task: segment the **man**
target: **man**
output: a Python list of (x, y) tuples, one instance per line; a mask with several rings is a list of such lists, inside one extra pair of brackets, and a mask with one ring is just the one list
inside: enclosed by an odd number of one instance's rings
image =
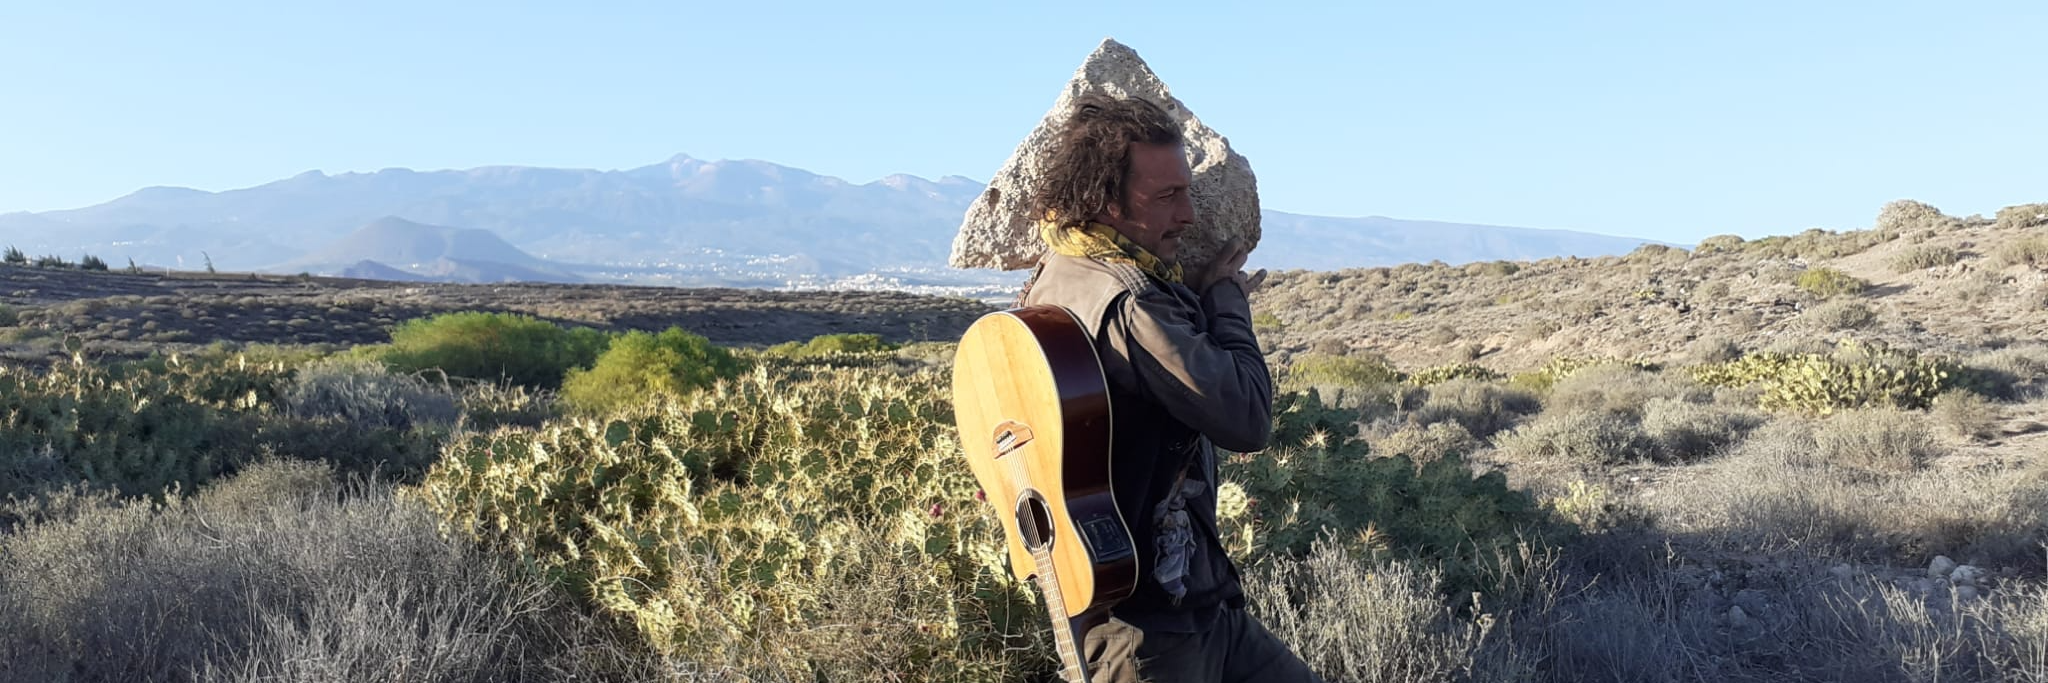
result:
[(1114, 493), (1139, 547), (1140, 583), (1131, 597), (1111, 608), (1111, 621), (1090, 631), (1082, 647), (1095, 681), (1122, 683), (1218, 683), (1230, 681), (1319, 681), (1289, 649), (1246, 614), (1235, 565), (1227, 556), (1216, 529), (1217, 446), (1239, 452), (1262, 450), (1270, 437), (1272, 381), (1250, 321), (1248, 294), (1264, 277), (1242, 273), (1247, 250), (1243, 245), (1188, 272), (1176, 261), (1180, 240), (1196, 219), (1188, 193), (1191, 177), (1178, 127), (1164, 111), (1142, 100), (1099, 97), (1079, 101), (1042, 168), (1044, 181), (1033, 198), (1033, 214), (1045, 218), (1039, 233), (1051, 248), (1020, 300), (1023, 305), (1055, 304), (1074, 312), (1093, 336), (1108, 380), (1114, 416), (1112, 474)]

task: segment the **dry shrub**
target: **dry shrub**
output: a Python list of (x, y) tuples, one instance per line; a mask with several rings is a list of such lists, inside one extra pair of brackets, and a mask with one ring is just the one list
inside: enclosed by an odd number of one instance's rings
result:
[(2026, 238), (2010, 241), (1996, 251), (1999, 264), (2003, 266), (2023, 265), (2036, 268), (2048, 267), (2048, 236), (2031, 236)]
[(1895, 273), (1906, 273), (1918, 270), (1952, 265), (1960, 260), (1960, 254), (1954, 248), (1945, 246), (1919, 246), (1895, 255), (1888, 263)]
[(1572, 409), (1546, 411), (1533, 421), (1497, 438), (1494, 443), (1501, 452), (1517, 459), (1534, 460), (1560, 460), (1586, 465), (1617, 465), (1644, 459), (1655, 453), (1656, 445), (1635, 421), (1622, 414), (1598, 410)]
[(2048, 345), (2034, 343), (1978, 353), (1966, 359), (1964, 365), (1979, 376), (1983, 389), (1993, 397), (2006, 399), (2019, 398), (2038, 393), (2048, 384)]
[(1405, 426), (1384, 437), (1371, 441), (1372, 455), (1384, 457), (1406, 457), (1419, 464), (1435, 461), (1447, 456), (1470, 454), (1482, 445), (1465, 427), (1456, 422), (1446, 421), (1423, 425), (1413, 424)]
[(1693, 290), (1693, 301), (1701, 303), (1717, 303), (1729, 298), (1731, 291), (1730, 285), (1726, 281), (1720, 280), (1711, 280), (1701, 284)]
[(1656, 444), (1661, 458), (1674, 461), (1693, 461), (1707, 458), (1736, 443), (1764, 422), (1764, 416), (1753, 411), (1726, 407), (1709, 403), (1698, 403), (1668, 398), (1651, 399), (1643, 410), (1642, 429)]
[(413, 375), (394, 373), (383, 364), (371, 359), (342, 356), (315, 362), (298, 369), (281, 394), (282, 402), (291, 414), (302, 419), (333, 418), (359, 426), (407, 429), (415, 425), (451, 425), (461, 416), (455, 396)]
[(1999, 417), (1998, 407), (1979, 394), (1963, 391), (1949, 391), (1937, 397), (1930, 411), (1932, 419), (1953, 435), (1966, 440), (1986, 440), (1995, 436)]
[(11, 680), (408, 681), (540, 681), (650, 677), (660, 670), (657, 661), (614, 644), (631, 640), (586, 615), (565, 593), (514, 568), (480, 547), (441, 536), (434, 515), (380, 485), (337, 485), (321, 467), (304, 463), (261, 464), (188, 500), (175, 497), (160, 511), (147, 502), (65, 492), (12, 505), (3, 516), (27, 521), (0, 538), (0, 677)]
[(2048, 540), (2048, 521), (2038, 511), (2048, 504), (2048, 484), (2038, 472), (1929, 469), (1892, 474), (1836, 464), (1816, 431), (1827, 426), (1798, 419), (1776, 419), (1758, 429), (1715, 465), (1688, 479), (1681, 493), (1644, 498), (1661, 527), (1740, 552), (1780, 552), (1796, 549), (1818, 554), (1919, 565), (1940, 553), (1974, 565), (2041, 567), (2040, 541)]
[(1800, 318), (1811, 327), (1825, 331), (1836, 331), (1862, 328), (1876, 321), (1877, 315), (1868, 305), (1858, 301), (1848, 300), (1837, 300), (1823, 303), (1807, 310)]
[(1516, 330), (1514, 337), (1518, 343), (1526, 344), (1546, 340), (1561, 330), (1562, 326), (1554, 321), (1546, 320), (1539, 320), (1525, 324)]
[(1882, 471), (1908, 471), (1924, 467), (1928, 462), (1945, 454), (1928, 425), (1924, 413), (1891, 409), (1864, 409), (1840, 412), (1819, 422), (1814, 435), (1818, 457), (1829, 463)]
[(2003, 208), (1995, 214), (1995, 224), (1998, 229), (2022, 229), (2048, 224), (2048, 203), (2017, 205)]
[(1689, 362), (1699, 364), (1725, 362), (1739, 358), (1742, 354), (1742, 348), (1735, 340), (1724, 336), (1711, 336), (1697, 339), (1688, 345), (1686, 354)]
[(1245, 574), (1244, 588), (1251, 615), (1289, 647), (1318, 675), (1332, 681), (1506, 680), (1512, 651), (1489, 646), (1488, 626), (1458, 617), (1438, 595), (1439, 573), (1429, 568), (1402, 562), (1379, 563), (1336, 550), (1330, 543), (1318, 542), (1302, 560), (1280, 559)]
[(1532, 393), (1495, 382), (1461, 377), (1429, 386), (1422, 407), (1410, 417), (1414, 423), (1425, 425), (1448, 421), (1457, 423), (1470, 435), (1483, 439), (1511, 426), (1521, 417), (1536, 413), (1541, 407), (1540, 401)]
[(1447, 325), (1439, 325), (1431, 330), (1425, 338), (1425, 342), (1432, 346), (1442, 347), (1451, 345), (1463, 338), (1461, 333), (1455, 328)]
[(1546, 411), (1601, 411), (1637, 417), (1653, 399), (1668, 398), (1694, 402), (1711, 401), (1713, 391), (1681, 375), (1649, 371), (1626, 364), (1600, 364), (1580, 370), (1556, 382), (1544, 401)]

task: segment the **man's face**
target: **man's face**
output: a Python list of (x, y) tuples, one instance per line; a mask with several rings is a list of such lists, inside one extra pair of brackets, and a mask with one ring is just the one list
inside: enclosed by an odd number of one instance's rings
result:
[(1112, 204), (1098, 220), (1116, 229), (1125, 236), (1169, 263), (1176, 262), (1181, 235), (1194, 224), (1194, 211), (1188, 191), (1193, 176), (1180, 145), (1160, 145), (1133, 142), (1130, 155), (1130, 175), (1126, 184), (1126, 196), (1122, 205)]

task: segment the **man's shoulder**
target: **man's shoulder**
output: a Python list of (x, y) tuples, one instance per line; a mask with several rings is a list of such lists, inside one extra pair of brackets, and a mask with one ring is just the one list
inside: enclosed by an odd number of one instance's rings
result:
[(1091, 335), (1099, 338), (1111, 328), (1105, 322), (1120, 315), (1117, 311), (1128, 307), (1134, 298), (1154, 296), (1160, 287), (1140, 269), (1128, 264), (1103, 262), (1087, 258), (1054, 254), (1047, 258), (1026, 299), (1026, 304), (1059, 306), (1076, 315)]
[(1041, 282), (1050, 283), (1063, 288), (1073, 287), (1085, 291), (1112, 290), (1113, 293), (1138, 292), (1159, 286), (1139, 268), (1131, 264), (1058, 254), (1047, 257), (1044, 270), (1040, 275)]

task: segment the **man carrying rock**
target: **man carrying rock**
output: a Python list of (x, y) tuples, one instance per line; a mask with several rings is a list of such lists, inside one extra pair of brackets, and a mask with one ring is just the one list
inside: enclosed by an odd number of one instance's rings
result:
[(1270, 436), (1273, 384), (1250, 321), (1248, 295), (1264, 278), (1243, 273), (1247, 247), (1230, 248), (1215, 261), (1185, 270), (1177, 260), (1182, 236), (1196, 223), (1181, 129), (1165, 111), (1139, 98), (1122, 99), (1097, 95), (1078, 99), (1040, 167), (1040, 180), (1030, 203), (1049, 252), (1027, 286), (1021, 304), (1065, 306), (1091, 331), (1109, 385), (1114, 419), (1112, 473), (1115, 497), (1139, 545), (1140, 582), (1131, 597), (1111, 607), (1111, 620), (1089, 632), (1082, 647), (1095, 681), (1119, 683), (1320, 682), (1291, 650), (1246, 613), (1236, 567), (1221, 544), (1216, 525), (1217, 446), (1242, 453), (1263, 449)]

